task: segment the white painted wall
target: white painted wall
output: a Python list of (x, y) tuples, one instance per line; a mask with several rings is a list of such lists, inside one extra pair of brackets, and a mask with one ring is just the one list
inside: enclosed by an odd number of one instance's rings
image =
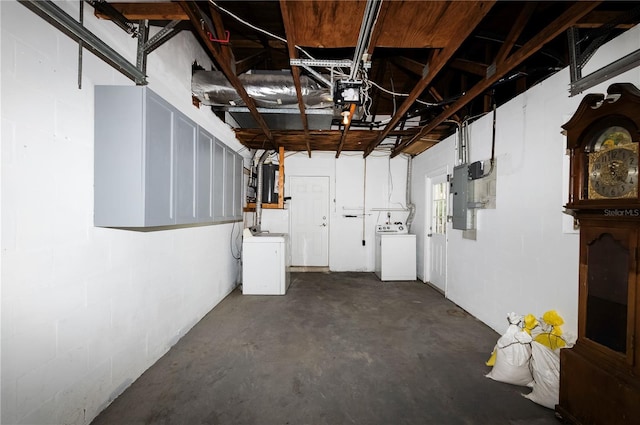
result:
[[(311, 159), (305, 152), (297, 153), (288, 153), (285, 160), (285, 194), (288, 193), (288, 183), (291, 176), (326, 176), (330, 177), (329, 258), (329, 268), (333, 271), (374, 271), (375, 263), (375, 225), (387, 222), (387, 212), (378, 209), (400, 209), (406, 207), (406, 185), (407, 157), (400, 156), (389, 160), (389, 153), (376, 151), (366, 158), (366, 190), (364, 185), (365, 161), (361, 153), (343, 152), (337, 160), (334, 153), (313, 152)], [(263, 210), (262, 229), (274, 232), (289, 232), (289, 217), (288, 210)], [(391, 221), (406, 221), (408, 211), (391, 211)], [(363, 238), (363, 205), (365, 213)], [(357, 215), (356, 219), (344, 215)], [(361, 245), (364, 237), (365, 245)]]
[[(150, 232), (128, 231), (93, 227), (93, 86), (99, 84), (134, 84), (85, 49), (81, 91), (77, 86), (77, 44), (25, 7), (13, 1), (1, 1), (0, 5), (1, 23), (2, 159), (1, 163), (2, 263), (1, 331), (2, 402), (1, 423), (6, 424), (86, 424), (131, 383), (236, 286), (239, 267), (230, 250), (230, 238), (242, 228), (240, 223)], [(205, 67), (211, 64), (191, 34), (184, 31), (148, 57), (148, 86), (234, 149), (241, 149), (231, 130), (206, 108), (197, 109), (191, 105), (190, 64), (195, 60)], [(85, 26), (135, 64), (136, 41), (110, 22), (95, 19), (92, 8), (85, 4)], [(55, 2), (73, 17), (78, 17), (78, 1)]]
[[(497, 109), (496, 153), (497, 163), (497, 209), (479, 210), (477, 218), (477, 240), (462, 239), (462, 231), (448, 229), (447, 297), (500, 333), (507, 328), (506, 314), (513, 311), (522, 314), (532, 313), (539, 317), (548, 309), (556, 309), (565, 319), (564, 331), (577, 333), (578, 258), (578, 234), (563, 232), (563, 206), (567, 201), (565, 184), (567, 171), (563, 166), (566, 143), (560, 128), (574, 113), (583, 96), (568, 97), (569, 73), (566, 68)], [(413, 163), (413, 197), (417, 207), (416, 222), (413, 229), (418, 236), (418, 270), (424, 267), (425, 204), (424, 180), (432, 170), (442, 167), (452, 170), (456, 160), (455, 135), (416, 157)], [(636, 27), (601, 48), (585, 68), (584, 75), (640, 47), (640, 28)], [(470, 162), (490, 159), (492, 119), (490, 114), (474, 122), (470, 129)], [(636, 68), (587, 91), (591, 93), (604, 93), (612, 82), (630, 82), (640, 86), (640, 70)]]

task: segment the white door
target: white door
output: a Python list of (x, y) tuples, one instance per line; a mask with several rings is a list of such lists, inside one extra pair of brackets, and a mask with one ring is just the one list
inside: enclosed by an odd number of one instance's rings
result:
[(426, 201), (430, 212), (427, 217), (427, 231), (425, 243), (426, 263), (425, 261), (426, 277), (427, 281), (445, 293), (446, 285), (446, 251), (447, 237), (446, 233), (447, 223), (447, 213), (448, 183), (446, 180), (446, 174), (441, 174), (427, 179), (427, 192)]
[(322, 176), (318, 177), (300, 177), (294, 176), (290, 178), (290, 189), (291, 245), (291, 266), (315, 266), (324, 267), (328, 266), (329, 205), (329, 177)]

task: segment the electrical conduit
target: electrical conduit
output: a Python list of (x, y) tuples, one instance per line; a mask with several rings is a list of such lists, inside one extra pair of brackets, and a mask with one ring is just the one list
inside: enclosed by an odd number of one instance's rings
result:
[(258, 162), (257, 169), (257, 183), (256, 206), (256, 228), (257, 232), (261, 232), (262, 206), (263, 189), (262, 185), (263, 177), (263, 166), (264, 162), (270, 154), (270, 150), (265, 150), (261, 156)]

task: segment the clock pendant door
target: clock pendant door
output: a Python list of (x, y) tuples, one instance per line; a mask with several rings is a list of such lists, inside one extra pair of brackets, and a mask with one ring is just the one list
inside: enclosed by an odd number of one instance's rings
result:
[(640, 372), (635, 356), (634, 344), (636, 284), (636, 257), (638, 237), (638, 230), (634, 224), (624, 226), (624, 222), (618, 222), (605, 225), (590, 226), (586, 222), (581, 224), (580, 282), (579, 317), (579, 339), (596, 358), (604, 356), (625, 368), (633, 368)]

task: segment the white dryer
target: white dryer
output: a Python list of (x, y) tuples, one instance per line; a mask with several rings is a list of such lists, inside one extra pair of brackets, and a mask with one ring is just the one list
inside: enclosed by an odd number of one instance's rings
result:
[(391, 281), (416, 280), (416, 235), (408, 234), (406, 227), (402, 224), (388, 224), (376, 226), (376, 250), (375, 273), (382, 281)]

